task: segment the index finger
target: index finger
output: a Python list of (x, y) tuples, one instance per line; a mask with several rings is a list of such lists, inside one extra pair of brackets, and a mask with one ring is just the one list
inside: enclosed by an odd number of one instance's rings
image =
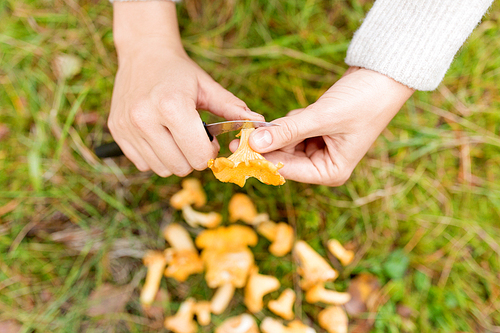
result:
[(207, 168), (207, 163), (209, 159), (216, 157), (218, 150), (218, 146), (217, 141), (211, 142), (206, 132), (199, 114), (195, 108), (194, 103), (186, 103), (185, 107), (179, 108), (173, 112), (169, 113), (169, 116), (163, 120), (162, 124), (168, 128), (172, 135), (176, 143), (192, 167), (197, 170), (202, 170)]

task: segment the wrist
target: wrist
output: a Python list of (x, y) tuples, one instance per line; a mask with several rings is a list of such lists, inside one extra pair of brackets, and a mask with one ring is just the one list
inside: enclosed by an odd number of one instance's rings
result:
[(147, 1), (143, 2), (117, 2), (113, 3), (113, 29), (114, 41), (119, 57), (123, 57), (130, 53), (149, 47), (170, 49), (174, 51), (180, 51), (184, 52), (178, 27), (175, 5), (172, 1)]

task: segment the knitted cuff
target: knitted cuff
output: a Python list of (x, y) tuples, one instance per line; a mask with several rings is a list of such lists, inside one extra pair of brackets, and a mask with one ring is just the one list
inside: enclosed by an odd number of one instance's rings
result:
[(434, 90), (440, 83), (459, 49), (479, 22), (491, 4), (493, 0), (391, 0), (377, 0), (369, 12), (361, 26), (356, 32), (348, 49), (345, 61), (349, 66), (357, 66), (373, 70), (388, 76), (397, 81), (417, 90)]

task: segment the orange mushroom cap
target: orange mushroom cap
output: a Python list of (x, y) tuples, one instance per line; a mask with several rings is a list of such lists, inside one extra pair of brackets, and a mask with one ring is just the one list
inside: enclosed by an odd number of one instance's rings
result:
[(194, 274), (203, 273), (203, 262), (199, 256), (197, 251), (181, 250), (177, 250), (173, 248), (169, 248), (164, 251), (167, 260), (168, 266), (164, 272), (164, 276), (173, 278), (180, 282), (184, 282), (190, 275)]
[(206, 248), (243, 248), (249, 246), (254, 246), (258, 243), (258, 238), (254, 230), (249, 227), (241, 225), (233, 225), (226, 227), (219, 227), (215, 229), (210, 229), (202, 231), (196, 238), (195, 242), (197, 247), (201, 249)]
[(241, 193), (237, 193), (232, 196), (229, 202), (228, 210), (229, 212), (229, 221), (232, 223), (241, 220), (247, 224), (254, 225), (258, 225), (263, 222), (269, 220), (269, 217), (267, 213), (258, 214), (257, 210), (255, 206), (250, 197), (245, 194)]
[(215, 159), (208, 160), (208, 166), (213, 172), (216, 178), (223, 182), (231, 182), (243, 187), (247, 179), (251, 177), (257, 178), (262, 182), (269, 185), (281, 185), (285, 183), (285, 179), (279, 174), (278, 170), (283, 167), (282, 163), (275, 165), (268, 161), (260, 154), (254, 151), (250, 146), (248, 142), (251, 132), (255, 130), (254, 128), (243, 128), (240, 133), (241, 137), (238, 149), (228, 158), (222, 157)]
[(255, 246), (258, 240), (258, 238), (254, 230), (249, 227), (240, 225), (231, 225), (231, 226), (205, 230), (199, 234), (196, 240), (197, 247), (203, 249), (201, 256), (206, 268), (205, 279), (209, 287), (214, 288), (229, 283), (238, 288), (243, 287), (254, 263), (253, 255), (247, 246)]
[(206, 202), (206, 195), (203, 189), (199, 180), (194, 178), (187, 178), (182, 181), (182, 190), (181, 190), (173, 195), (170, 200), (170, 204), (176, 209), (182, 209), (185, 205), (189, 205), (194, 204), (197, 208), (204, 206)]

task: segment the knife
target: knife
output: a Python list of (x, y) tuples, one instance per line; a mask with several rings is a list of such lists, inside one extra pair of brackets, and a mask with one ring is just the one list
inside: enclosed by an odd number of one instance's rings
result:
[[(280, 126), (277, 124), (268, 122), (250, 121), (225, 121), (221, 122), (209, 124), (203, 123), (206, 132), (211, 142), (215, 136), (232, 131), (241, 130), (245, 126), (253, 127), (254, 128), (276, 126)], [(122, 156), (124, 154), (116, 142), (114, 141), (95, 148), (94, 151), (97, 157), (102, 158)]]

